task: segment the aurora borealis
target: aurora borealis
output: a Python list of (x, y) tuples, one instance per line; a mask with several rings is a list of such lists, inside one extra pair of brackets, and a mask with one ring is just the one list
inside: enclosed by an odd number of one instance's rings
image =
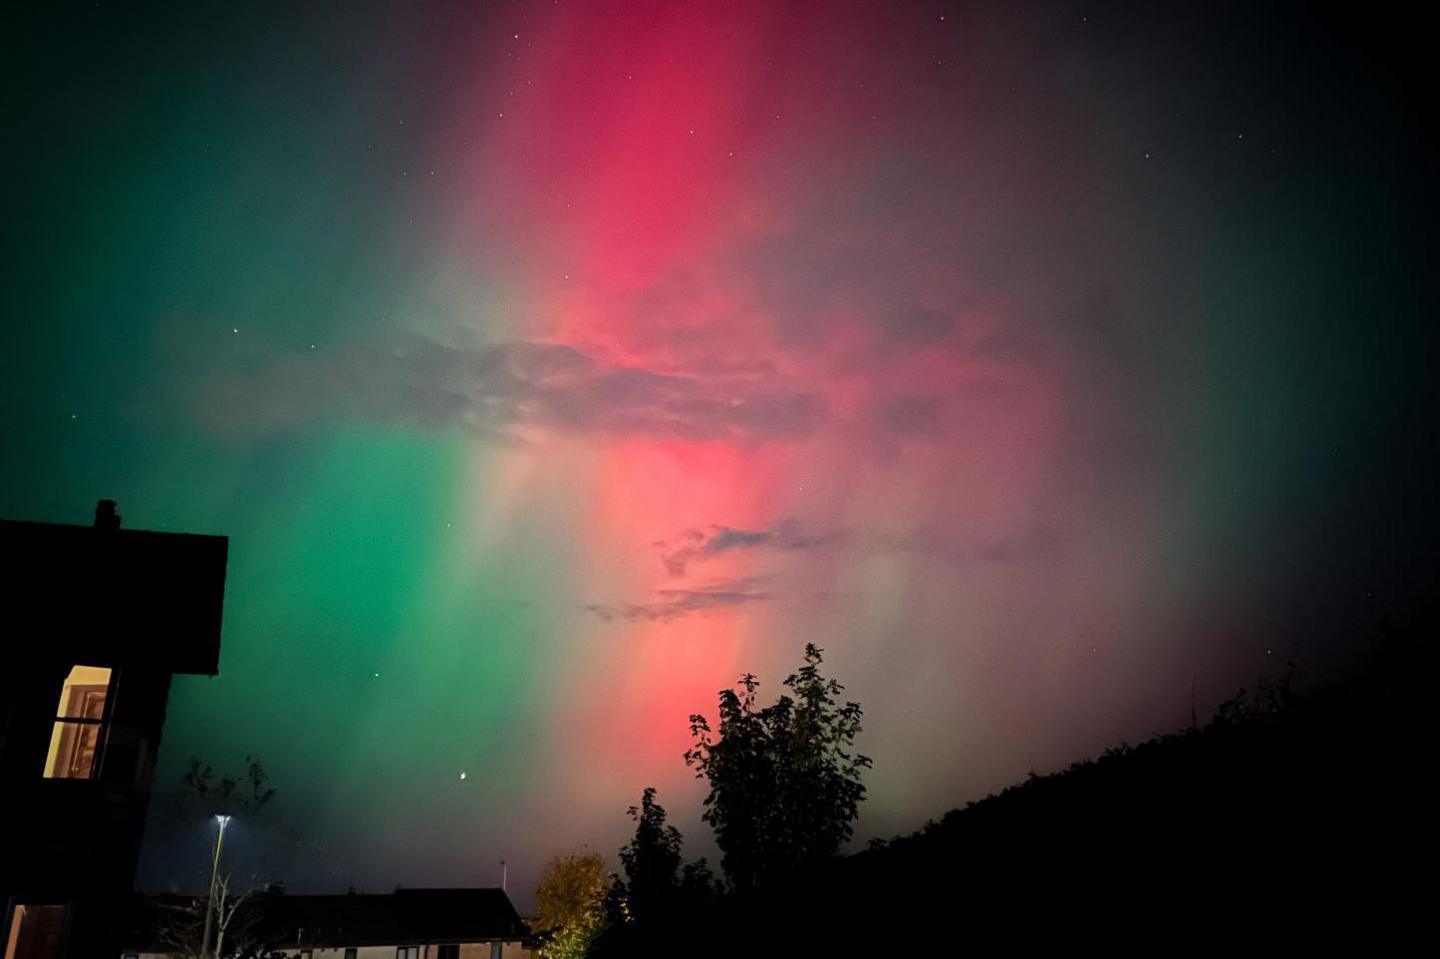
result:
[[(224, 766), (261, 756), (283, 798), (285, 826), (248, 847), (297, 889), (496, 883), (502, 857), (521, 906), (544, 858), (577, 843), (616, 847), (642, 787), (653, 784), (695, 853), (705, 851), (696, 784), (682, 762), (689, 713), (713, 709), (715, 690), (752, 670), (772, 693), (810, 640), (867, 712), (863, 749), (876, 760), (857, 836), (891, 835), (1025, 776), (1172, 727), (1290, 659), (1315, 676), (1344, 666), (1379, 620), (1412, 624), (1433, 568), (1433, 506), (1421, 482), (1435, 442), (1420, 400), (1428, 352), (1426, 180), (1413, 114), (1414, 34), (1401, 23), (1331, 21), (1308, 7), (1124, 4), (539, 2), (485, 4), (38, 5), (7, 30), (0, 516), (81, 523), (98, 497), (117, 498), (127, 526), (229, 535), (231, 548), (220, 677), (176, 680), (159, 775), (172, 782), (191, 752)], [(140, 878), (152, 888), (193, 881), (186, 844), (156, 827)]]

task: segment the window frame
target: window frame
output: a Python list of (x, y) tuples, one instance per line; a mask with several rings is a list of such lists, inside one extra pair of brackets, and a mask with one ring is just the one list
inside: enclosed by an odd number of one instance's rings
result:
[(68, 943), (72, 913), (72, 902), (68, 900), (58, 900), (53, 898), (32, 896), (12, 896), (7, 900), (4, 913), (0, 917), (0, 959), (9, 959), (12, 932), (18, 908), (30, 906), (59, 906), (61, 911), (60, 931), (58, 941), (58, 957), (65, 956)]
[(50, 781), (88, 782), (101, 778), (109, 735), (111, 729), (116, 698), (122, 670), (119, 666), (98, 666), (89, 663), (71, 662), (66, 674), (67, 681), (71, 670), (81, 666), (107, 670), (108, 674), (101, 714), (98, 718), (63, 715), (65, 708), (64, 696), (65, 684), (61, 686), (61, 701), (57, 703), (51, 723), (51, 738), (55, 737), (57, 727), (95, 726), (96, 730), (94, 753), (87, 776), (65, 776), (52, 774), (49, 768), (50, 760), (48, 750), (41, 778)]

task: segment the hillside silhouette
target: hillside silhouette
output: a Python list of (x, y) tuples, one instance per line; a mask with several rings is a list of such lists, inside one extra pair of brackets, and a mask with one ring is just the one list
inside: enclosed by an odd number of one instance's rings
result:
[(1418, 647), (1390, 642), (1372, 666), (1341, 685), (1300, 692), (1287, 676), (1240, 692), (1202, 725), (1110, 751), (1049, 775), (1039, 775), (943, 816), (919, 831), (840, 858), (779, 885), (729, 896), (709, 916), (688, 915), (625, 937), (603, 955), (715, 955), (950, 954), (978, 945), (1014, 948), (1106, 943), (1171, 952), (1204, 943), (1238, 949), (1350, 940), (1372, 949), (1417, 923), (1429, 832), (1421, 728), (1422, 676)]

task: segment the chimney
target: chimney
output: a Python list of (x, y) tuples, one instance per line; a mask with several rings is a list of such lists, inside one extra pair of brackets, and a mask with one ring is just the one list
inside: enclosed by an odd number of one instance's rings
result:
[(98, 501), (95, 510), (94, 529), (110, 532), (120, 529), (121, 518), (116, 511), (117, 504), (115, 500), (103, 499)]

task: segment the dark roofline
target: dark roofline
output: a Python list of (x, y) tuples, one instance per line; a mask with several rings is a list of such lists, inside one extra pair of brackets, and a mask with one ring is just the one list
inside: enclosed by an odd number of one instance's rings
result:
[[(527, 940), (532, 934), (502, 888), (453, 888), (399, 889), (389, 894), (293, 894), (276, 891), (249, 900), (259, 912), (256, 921), (269, 929), (266, 939), (276, 948), (319, 948), (466, 943)], [(159, 941), (154, 926), (157, 905), (201, 901), (203, 897), (159, 895), (143, 898), (128, 940), (128, 948), (148, 949)]]
[(176, 673), (217, 675), (228, 550), (227, 537), (0, 519), (0, 613), (15, 635), (45, 640), (19, 646), (22, 658), (67, 657), (107, 666), (145, 665)]

